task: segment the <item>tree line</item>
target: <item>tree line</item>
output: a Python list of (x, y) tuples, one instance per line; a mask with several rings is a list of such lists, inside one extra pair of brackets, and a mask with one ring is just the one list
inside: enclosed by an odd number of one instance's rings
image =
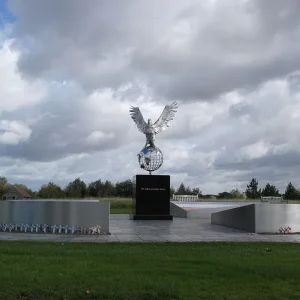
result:
[(250, 199), (254, 199), (262, 197), (266, 197), (270, 196), (277, 197), (281, 196), (285, 199), (290, 200), (295, 200), (300, 199), (300, 190), (295, 187), (291, 182), (289, 182), (283, 194), (280, 194), (279, 190), (275, 186), (268, 183), (266, 185), (263, 189), (259, 188), (258, 187), (258, 182), (254, 177), (247, 186), (245, 193), (246, 197)]
[(217, 195), (206, 194), (202, 194), (199, 189), (193, 189), (185, 188), (184, 184), (182, 183), (179, 188), (176, 192), (176, 194), (186, 195), (193, 194), (199, 194), (199, 198), (203, 198), (202, 199), (214, 197), (218, 199), (240, 199), (244, 198), (253, 199), (257, 199), (261, 197), (281, 197), (281, 195), (284, 199), (291, 200), (295, 200), (300, 199), (300, 189), (297, 189), (291, 182), (287, 185), (284, 193), (280, 194), (279, 190), (273, 184), (267, 183), (264, 188), (258, 188), (258, 182), (256, 178), (252, 178), (252, 179), (247, 186), (245, 192), (243, 192), (237, 189), (234, 189), (229, 192), (222, 192)]
[[(53, 199), (76, 198), (93, 198), (116, 197), (132, 197), (132, 181), (128, 179), (129, 180), (122, 181), (115, 183), (107, 180), (103, 181), (100, 179), (96, 181), (91, 182), (87, 185), (82, 179), (78, 178), (68, 184), (63, 188), (56, 184), (52, 182), (42, 185), (38, 191), (34, 191), (22, 184), (10, 184), (5, 177), (0, 177), (0, 198), (2, 199), (3, 194), (13, 185), (22, 187), (26, 192), (32, 196), (32, 198), (41, 199)], [(182, 183), (177, 190), (171, 187), (171, 197), (174, 193), (181, 194), (196, 195), (201, 193), (200, 188), (195, 188), (185, 187), (183, 183)]]
[(99, 180), (86, 184), (82, 179), (78, 178), (68, 184), (64, 188), (52, 182), (42, 185), (38, 191), (34, 191), (22, 184), (10, 184), (5, 177), (0, 177), (0, 197), (12, 186), (20, 186), (34, 198), (47, 199), (79, 198), (83, 198), (120, 197), (131, 197), (132, 193), (132, 184), (131, 180), (127, 180), (115, 183), (115, 184), (107, 180), (105, 181)]
[[(5, 177), (0, 177), (0, 199), (2, 199), (3, 194), (13, 185), (23, 187), (33, 198), (46, 199), (81, 198), (125, 197), (132, 197), (132, 181), (128, 179), (128, 180), (113, 183), (107, 180), (103, 181), (100, 179), (86, 184), (82, 179), (78, 178), (68, 184), (63, 188), (52, 182), (42, 185), (38, 191), (34, 191), (22, 184), (10, 184)], [(172, 186), (170, 190), (171, 198), (173, 194), (186, 195), (197, 195), (203, 199), (208, 199), (213, 196), (219, 199), (243, 199), (241, 198), (255, 199), (268, 196), (281, 196), (285, 199), (293, 200), (300, 199), (300, 190), (295, 187), (291, 182), (288, 184), (284, 193), (280, 194), (278, 189), (273, 185), (268, 182), (264, 188), (258, 188), (258, 182), (254, 177), (247, 185), (245, 192), (235, 189), (228, 192), (222, 192), (217, 195), (207, 194), (203, 194), (199, 188), (191, 188), (181, 183), (177, 189)]]

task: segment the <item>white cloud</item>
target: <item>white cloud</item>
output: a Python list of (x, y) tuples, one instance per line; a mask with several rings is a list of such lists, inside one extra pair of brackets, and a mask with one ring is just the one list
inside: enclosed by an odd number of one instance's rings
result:
[(39, 80), (35, 80), (31, 82), (25, 80), (19, 72), (17, 68), (17, 63), (20, 53), (12, 48), (12, 44), (13, 40), (5, 39), (0, 46), (0, 112), (11, 111), (27, 106), (36, 104), (43, 100), (44, 95), (45, 96), (46, 92), (44, 84)]
[(240, 149), (242, 155), (247, 159), (251, 159), (263, 157), (267, 154), (270, 149), (270, 146), (268, 145), (263, 141), (256, 142), (256, 143), (242, 147), (241, 150)]
[(10, 145), (17, 145), (22, 142), (27, 141), (30, 137), (32, 131), (31, 130), (27, 125), (17, 121), (9, 121), (3, 120), (1, 121), (0, 122), (0, 143)]
[(110, 132), (111, 133), (105, 133), (101, 131), (92, 131), (94, 132), (90, 133), (86, 139), (87, 143), (93, 145), (98, 145), (100, 143), (104, 142), (108, 139), (110, 139), (114, 138), (114, 133)]

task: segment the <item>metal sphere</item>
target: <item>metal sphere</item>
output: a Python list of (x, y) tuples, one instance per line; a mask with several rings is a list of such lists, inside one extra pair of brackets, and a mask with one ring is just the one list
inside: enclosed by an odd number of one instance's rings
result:
[(163, 162), (163, 155), (160, 149), (156, 147), (151, 146), (147, 146), (142, 149), (138, 155), (138, 158), (140, 166), (143, 169), (150, 172), (154, 171), (158, 169), (162, 166)]

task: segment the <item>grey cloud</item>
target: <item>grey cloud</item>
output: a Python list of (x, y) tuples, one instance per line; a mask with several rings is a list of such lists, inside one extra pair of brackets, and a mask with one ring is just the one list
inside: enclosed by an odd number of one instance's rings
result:
[(291, 94), (298, 93), (300, 92), (300, 75), (299, 71), (294, 73), (293, 73), (288, 76), (289, 88), (291, 92)]
[[(231, 2), (232, 6), (225, 2), (219, 1), (211, 22), (203, 30), (199, 30), (195, 38), (186, 52), (176, 56), (170, 50), (167, 44), (158, 45), (152, 52), (137, 53), (134, 61), (142, 74), (144, 74), (150, 86), (154, 86), (158, 93), (171, 98), (194, 100), (201, 100), (213, 97), (223, 93), (238, 89), (252, 89), (259, 84), (265, 81), (283, 76), (299, 68), (299, 48), (294, 37), (299, 36), (300, 20), (295, 12), (299, 2), (287, 0), (284, 4), (277, 2), (273, 5), (261, 5), (261, 2), (265, 3), (268, 1), (247, 2), (243, 8), (236, 2)], [(246, 21), (251, 22), (250, 29), (243, 26)], [(237, 16), (242, 13), (246, 15), (241, 21)], [(232, 10), (240, 8), (235, 15)], [(189, 21), (189, 16), (184, 17)], [(272, 15), (271, 20), (267, 17)], [(246, 10), (251, 8), (251, 12)], [(281, 16), (284, 11), (285, 15)]]
[[(57, 0), (44, 2), (31, 0), (25, 5), (23, 1), (14, 0), (10, 2), (11, 9), (17, 14), (19, 23), (14, 28), (14, 34), (20, 38), (16, 41), (16, 45), (21, 48), (26, 47), (29, 51), (24, 51), (19, 61), (19, 68), (27, 75), (39, 77), (44, 76), (57, 79), (74, 79), (80, 81), (83, 86), (88, 87), (118, 86), (125, 81), (124, 74), (118, 72), (117, 59), (109, 58), (114, 52), (121, 57), (127, 45), (126, 34), (124, 36), (123, 27), (126, 22), (128, 7), (123, 1), (112, 2), (108, 1), (90, 1), (86, 2), (66, 0), (62, 2)], [(100, 67), (97, 69), (97, 62)], [(136, 1), (131, 1), (132, 5)]]
[[(18, 145), (0, 145), (0, 155), (17, 158), (23, 158), (33, 161), (53, 161), (73, 154), (90, 153), (112, 149), (121, 146), (128, 138), (128, 129), (125, 118), (120, 119), (120, 113), (116, 111), (115, 116), (109, 116), (102, 114), (100, 109), (98, 114), (86, 111), (84, 104), (87, 100), (87, 96), (75, 87), (66, 85), (49, 95), (49, 99), (35, 106), (34, 110), (28, 110), (25, 116), (23, 110), (5, 114), (6, 117), (14, 119), (19, 115), (21, 119), (30, 124), (32, 130), (32, 134), (29, 140)], [(92, 132), (100, 130), (103, 134), (103, 139), (97, 142), (90, 144), (86, 141), (88, 137)], [(89, 124), (94, 118), (99, 118), (94, 126)]]
[(252, 114), (250, 115), (254, 116), (258, 113), (258, 109), (254, 108), (252, 105), (245, 103), (237, 103), (239, 104), (232, 105), (229, 109), (229, 117), (232, 118), (246, 116)]
[[(298, 54), (287, 58), (284, 53), (282, 58), (273, 59), (269, 62), (263, 63), (261, 65), (245, 66), (224, 66), (199, 60), (190, 60), (185, 66), (175, 61), (170, 62), (173, 66), (177, 65), (177, 71), (169, 70), (166, 74), (166, 69), (164, 65), (159, 63), (156, 55), (163, 55), (160, 49), (155, 52), (154, 57), (149, 55), (138, 58), (135, 60), (136, 67), (140, 69), (140, 75), (144, 77), (149, 86), (153, 87), (158, 96), (162, 96), (172, 99), (183, 100), (195, 100), (199, 101), (210, 100), (222, 94), (235, 90), (246, 90), (250, 91), (263, 82), (284, 76), (299, 69), (300, 65), (300, 58)], [(168, 52), (164, 54), (168, 57)]]
[(261, 168), (268, 168), (268, 171), (271, 177), (272, 173), (276, 170), (280, 170), (286, 168), (292, 168), (290, 167), (296, 168), (300, 166), (300, 153), (295, 151), (290, 152), (281, 154), (273, 154), (269, 153), (262, 157), (234, 162), (232, 161), (228, 162), (216, 161), (215, 164), (216, 169), (221, 170), (255, 170)]
[[(158, 97), (165, 97), (181, 100), (204, 100), (235, 89), (251, 88), (267, 80), (285, 75), (298, 69), (300, 65), (299, 46), (294, 38), (299, 34), (300, 20), (297, 14), (299, 2), (295, 0), (275, 1), (270, 6), (268, 1), (234, 1), (229, 3), (221, 1), (216, 2), (214, 10), (209, 9), (209, 2), (192, 1), (191, 4), (184, 4), (180, 1), (154, 1), (142, 4), (134, 0), (124, 2), (98, 1), (51, 1), (43, 2), (35, 0), (24, 1), (12, 0), (10, 7), (18, 15), (18, 22), (15, 28), (15, 33), (18, 37), (17, 43), (19, 47), (30, 45), (31, 39), (34, 46), (31, 51), (22, 54), (19, 61), (19, 69), (27, 75), (76, 80), (88, 91), (103, 87), (117, 88), (138, 78), (148, 85)], [(183, 48), (172, 46), (173, 39), (183, 38), (187, 39)], [(173, 33), (174, 26), (184, 26), (188, 28), (188, 33)]]

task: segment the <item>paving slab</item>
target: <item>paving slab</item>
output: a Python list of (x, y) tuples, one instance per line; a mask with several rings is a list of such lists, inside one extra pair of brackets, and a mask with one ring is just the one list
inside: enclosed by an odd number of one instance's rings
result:
[(192, 219), (174, 218), (173, 221), (168, 220), (162, 221), (149, 220), (145, 221), (141, 220), (131, 220), (129, 215), (111, 215), (110, 219), (110, 231), (111, 235), (102, 235), (98, 236), (94, 235), (49, 234), (33, 233), (20, 233), (0, 232), (0, 240), (15, 241), (42, 241), (65, 242), (94, 242), (98, 243), (111, 242), (209, 242), (213, 241), (244, 242), (285, 242), (300, 243), (300, 234), (275, 234), (269, 235), (257, 234), (253, 234), (239, 230), (211, 224), (209, 219)]
[(138, 241), (143, 241), (138, 235), (134, 234), (128, 234), (124, 235), (124, 234), (122, 235), (117, 235), (117, 238), (119, 242), (136, 242), (134, 241), (140, 242)]
[(149, 242), (156, 242), (163, 241), (167, 242), (165, 241), (168, 241), (159, 235), (153, 234), (141, 234), (137, 235), (144, 241)]
[(191, 241), (191, 240), (185, 237), (175, 234), (161, 234), (160, 236), (165, 240), (169, 242), (187, 242)]
[(94, 242), (97, 238), (97, 236), (95, 235), (83, 235), (81, 236), (77, 236), (70, 240), (72, 242), (79, 242), (77, 241), (84, 242)]
[(116, 236), (110, 237), (104, 237), (100, 236), (98, 237), (94, 240), (92, 241), (95, 242), (99, 243), (104, 242), (119, 242), (119, 241)]

